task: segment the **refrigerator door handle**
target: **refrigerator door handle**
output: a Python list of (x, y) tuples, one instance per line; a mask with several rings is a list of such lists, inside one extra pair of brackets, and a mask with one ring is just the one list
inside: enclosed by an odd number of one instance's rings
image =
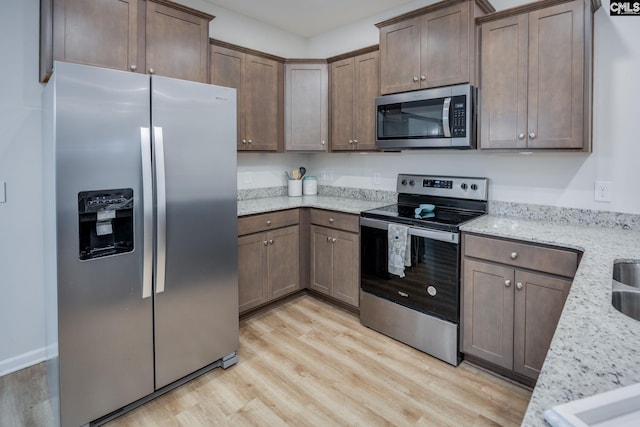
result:
[(142, 177), (143, 230), (143, 258), (142, 299), (149, 298), (152, 294), (153, 276), (152, 278), (153, 258), (153, 186), (152, 166), (150, 129), (145, 127), (140, 127), (141, 141), (141, 155)]
[(164, 292), (165, 288), (166, 245), (166, 196), (165, 173), (164, 145), (163, 138), (163, 127), (154, 127), (154, 146), (156, 194), (157, 209), (156, 214), (157, 225), (156, 234), (156, 293)]

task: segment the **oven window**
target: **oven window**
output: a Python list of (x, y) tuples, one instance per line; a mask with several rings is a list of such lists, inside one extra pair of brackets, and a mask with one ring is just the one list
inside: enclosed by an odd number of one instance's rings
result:
[(411, 267), (405, 267), (405, 278), (389, 274), (387, 260), (388, 254), (387, 231), (363, 226), (361, 230), (361, 286), (362, 290), (422, 312), (457, 323), (459, 319), (459, 248), (458, 244), (411, 236)]
[(378, 139), (407, 139), (444, 138), (444, 132), (442, 116), (444, 98), (433, 99), (398, 103), (378, 106), (377, 113), (377, 125)]

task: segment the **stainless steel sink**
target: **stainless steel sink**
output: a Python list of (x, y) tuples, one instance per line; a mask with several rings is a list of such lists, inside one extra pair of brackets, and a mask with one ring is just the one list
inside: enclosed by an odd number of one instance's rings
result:
[(614, 263), (612, 287), (612, 305), (620, 312), (636, 320), (640, 320), (640, 261), (634, 262), (620, 262)]

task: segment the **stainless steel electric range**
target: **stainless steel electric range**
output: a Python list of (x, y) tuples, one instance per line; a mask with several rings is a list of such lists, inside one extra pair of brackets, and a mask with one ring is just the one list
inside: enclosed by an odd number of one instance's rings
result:
[(459, 226), (487, 213), (488, 178), (461, 177), (399, 174), (397, 180), (398, 204), (362, 212), (360, 220), (361, 242), (361, 285), (360, 318), (362, 324), (456, 366), (460, 363), (459, 342), (460, 302), (460, 247)]

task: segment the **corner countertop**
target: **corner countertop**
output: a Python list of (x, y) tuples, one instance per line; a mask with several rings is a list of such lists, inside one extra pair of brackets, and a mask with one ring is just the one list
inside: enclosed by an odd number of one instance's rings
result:
[(488, 215), (463, 225), (463, 231), (578, 249), (584, 252), (541, 372), (523, 421), (522, 426), (545, 426), (544, 411), (556, 405), (640, 382), (640, 323), (618, 312), (611, 304), (612, 267), (615, 261), (640, 260), (640, 231), (570, 224)]
[(383, 201), (371, 201), (348, 198), (315, 195), (313, 196), (289, 197), (288, 196), (274, 197), (270, 197), (238, 201), (238, 216), (242, 216), (288, 209), (307, 207), (317, 208), (337, 211), (354, 214), (359, 214), (363, 211), (379, 207), (390, 204)]

